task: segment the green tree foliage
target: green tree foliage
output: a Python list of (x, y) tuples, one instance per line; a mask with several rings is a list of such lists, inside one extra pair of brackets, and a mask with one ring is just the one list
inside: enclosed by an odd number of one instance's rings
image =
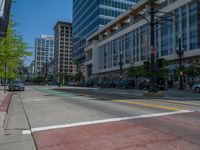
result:
[(14, 28), (16, 25), (11, 19), (8, 28), (7, 34), (5, 38), (0, 38), (0, 77), (1, 79), (4, 75), (4, 67), (5, 61), (7, 64), (7, 71), (10, 78), (16, 78), (17, 76), (17, 68), (19, 68), (23, 63), (23, 58), (27, 56), (31, 56), (31, 53), (26, 51), (27, 47), (27, 44), (23, 42), (23, 40), (22, 36), (18, 34)]
[(200, 66), (199, 66), (195, 64), (193, 64), (189, 65), (189, 66), (184, 68), (184, 72), (187, 76), (192, 77), (196, 77), (200, 76)]
[(79, 81), (80, 82), (84, 77), (82, 72), (80, 71), (74, 75), (74, 79), (75, 81)]
[(150, 70), (149, 72), (147, 69), (145, 69), (143, 65), (141, 66), (133, 66), (128, 69), (128, 76), (131, 77), (139, 78), (140, 77), (149, 77), (150, 74)]

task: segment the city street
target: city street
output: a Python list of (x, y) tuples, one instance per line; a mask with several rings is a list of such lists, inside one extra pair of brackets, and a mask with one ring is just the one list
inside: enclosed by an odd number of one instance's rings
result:
[(34, 87), (26, 87), (26, 92), (15, 92), (12, 99), (8, 115), (7, 124), (3, 133), (0, 133), (0, 149), (5, 150), (15, 149), (20, 150), (30, 150), (34, 149), (45, 150), (100, 150), (122, 149), (129, 150), (159, 150), (163, 149), (172, 150), (200, 150), (200, 132), (199, 128), (200, 124), (200, 98), (198, 93), (170, 91), (165, 92), (164, 97), (156, 98), (143, 98), (142, 91), (119, 89), (78, 88), (74, 87), (48, 87), (36, 86)]
[(30, 1), (24, 0), (0, 0), (0, 150), (200, 150), (200, 13), (200, 0), (78, 0), (40, 1), (34, 0)]

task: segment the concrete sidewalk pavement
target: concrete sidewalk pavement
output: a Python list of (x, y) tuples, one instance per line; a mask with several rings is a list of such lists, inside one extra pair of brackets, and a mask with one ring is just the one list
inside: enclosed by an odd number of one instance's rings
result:
[(6, 92), (5, 94), (2, 88), (1, 86), (0, 91), (0, 131), (1, 133), (4, 129), (4, 126), (6, 122), (8, 110), (10, 105), (10, 102), (12, 97), (12, 93)]
[(9, 110), (7, 110), (6, 116), (8, 116), (6, 120), (6, 122), (3, 129), (3, 132), (0, 132), (0, 150), (36, 150), (36, 148), (34, 142), (34, 141), (31, 135), (25, 135), (27, 136), (22, 135), (21, 131), (25, 129), (30, 129), (29, 124), (27, 119), (26, 114), (23, 108), (23, 105), (21, 101), (20, 97), (18, 93), (14, 93), (12, 97), (12, 101), (10, 103)]

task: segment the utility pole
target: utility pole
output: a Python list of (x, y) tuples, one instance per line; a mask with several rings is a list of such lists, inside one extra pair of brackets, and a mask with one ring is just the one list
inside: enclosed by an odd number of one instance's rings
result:
[(122, 50), (120, 53), (120, 59), (119, 63), (120, 67), (120, 81), (122, 78), (122, 73), (123, 69), (122, 71), (123, 64), (122, 59)]
[(180, 70), (179, 74), (180, 72), (179, 77), (180, 77), (179, 84), (179, 90), (183, 90), (184, 89), (183, 86), (183, 72), (182, 68), (183, 70), (182, 61), (182, 57), (184, 53), (184, 52), (182, 48), (182, 40), (181, 36), (179, 36), (178, 41), (178, 48), (176, 52), (179, 58), (179, 70)]
[(155, 70), (155, 35), (154, 37), (155, 33), (155, 26), (154, 28), (155, 22), (155, 13), (154, 4), (154, 0), (150, 0), (150, 47), (151, 53), (150, 51), (151, 55), (151, 64), (150, 62), (151, 66), (150, 68), (151, 70), (150, 87), (149, 92), (158, 92), (158, 91), (156, 87), (156, 83)]

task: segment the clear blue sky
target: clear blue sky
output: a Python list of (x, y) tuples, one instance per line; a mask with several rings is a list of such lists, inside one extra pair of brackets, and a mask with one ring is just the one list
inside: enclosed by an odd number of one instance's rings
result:
[[(14, 21), (20, 24), (16, 27), (17, 32), (19, 32), (23, 37), (25, 42), (32, 48), (28, 50), (34, 52), (34, 39), (42, 34), (54, 35), (53, 34), (53, 28), (57, 21), (59, 20), (72, 22), (72, 0), (15, 0), (16, 2), (12, 4), (12, 9), (11, 11), (14, 17)], [(33, 58), (34, 57), (32, 57), (27, 60), (26, 59), (26, 64), (29, 64)]]

